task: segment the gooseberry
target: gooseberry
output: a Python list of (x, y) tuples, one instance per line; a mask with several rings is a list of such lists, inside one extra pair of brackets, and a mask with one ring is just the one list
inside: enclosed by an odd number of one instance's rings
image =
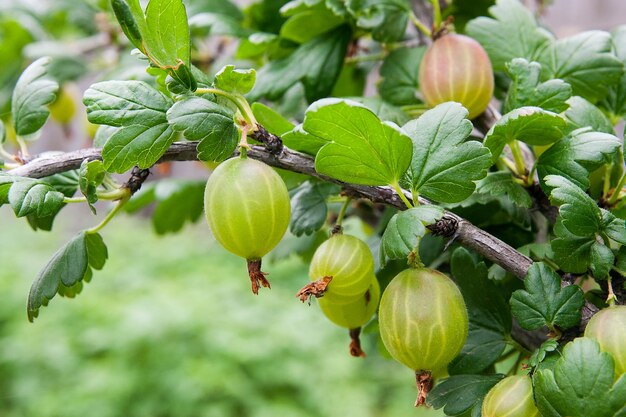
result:
[(281, 177), (265, 163), (245, 157), (229, 159), (218, 166), (210, 176), (206, 186), (204, 200), (206, 217), (214, 237), (224, 248), (248, 261), (248, 269), (252, 285), (252, 291), (257, 295), (259, 286), (271, 287), (261, 271), (261, 258), (274, 248), (281, 240), (287, 229), (290, 217), (290, 202), (287, 189)]
[(468, 109), (470, 119), (475, 118), (487, 108), (493, 94), (494, 87), (493, 70), (488, 55), (478, 42), (467, 36), (455, 34), (447, 34), (434, 41), (425, 53), (421, 62), (419, 72), (419, 80), (420, 90), (427, 104), (432, 107), (444, 102), (451, 101), (459, 102)]
[(595, 339), (599, 344), (602, 351), (607, 352), (614, 358), (614, 369), (616, 378), (626, 372), (626, 306), (620, 305), (606, 308), (601, 310), (592, 317), (585, 329), (584, 336)]
[(532, 388), (532, 382), (530, 377), (526, 375), (515, 375), (504, 378), (500, 381), (488, 392), (483, 401), (482, 408), (482, 417), (539, 417), (540, 413), (533, 401)]

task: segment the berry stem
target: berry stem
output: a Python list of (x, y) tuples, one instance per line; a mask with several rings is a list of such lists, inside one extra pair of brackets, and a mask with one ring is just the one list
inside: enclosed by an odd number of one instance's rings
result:
[(361, 349), (360, 337), (361, 329), (359, 326), (358, 328), (350, 329), (349, 334), (351, 341), (349, 347), (349, 351), (351, 356), (356, 357), (366, 357), (365, 352)]
[(612, 278), (610, 275), (607, 279), (607, 289), (608, 295), (606, 301), (607, 304), (611, 307), (615, 305), (616, 299), (617, 299), (613, 289), (612, 282)]
[(252, 292), (256, 295), (258, 295), (258, 291), (261, 286), (271, 289), (270, 283), (264, 276), (268, 274), (261, 271), (261, 267), (262, 259), (247, 259), (247, 266), (251, 283)]
[(415, 404), (415, 407), (418, 407), (426, 403), (427, 394), (429, 393), (433, 386), (433, 382), (432, 375), (430, 371), (416, 371), (416, 383), (418, 392), (417, 397)]
[(343, 204), (338, 214), (337, 220), (336, 220), (335, 224), (335, 228), (337, 228), (339, 233), (342, 228), (342, 223), (346, 213), (347, 209), (350, 205), (351, 199), (352, 198), (348, 197)]
[(301, 302), (305, 302), (313, 297), (319, 298), (323, 296), (329, 284), (333, 278), (332, 276), (325, 276), (321, 278), (306, 285), (300, 289), (296, 295), (296, 297), (300, 299)]

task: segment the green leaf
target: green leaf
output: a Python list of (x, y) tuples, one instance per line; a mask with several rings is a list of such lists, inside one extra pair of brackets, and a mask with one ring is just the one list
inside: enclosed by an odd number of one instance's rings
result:
[[(37, 181), (47, 184), (52, 187), (55, 191), (61, 192), (66, 197), (70, 197), (74, 195), (78, 188), (78, 172), (75, 170), (65, 172), (42, 178)], [(52, 230), (54, 220), (65, 204), (61, 204), (49, 213), (42, 217), (38, 216), (36, 211), (31, 213), (26, 216), (27, 221), (34, 231), (43, 230), (48, 231)]]
[(89, 122), (123, 127), (113, 133), (103, 146), (103, 156), (104, 168), (108, 171), (122, 173), (136, 165), (145, 169), (150, 167), (157, 162), (176, 137), (174, 130), (168, 124), (166, 113), (172, 104), (171, 100), (144, 82), (138, 81), (107, 81), (92, 85), (85, 93), (83, 100), (87, 108)]
[(281, 139), (286, 146), (291, 149), (311, 155), (315, 156), (321, 148), (331, 141), (311, 134), (310, 134), (303, 130), (303, 125), (301, 124), (296, 126), (290, 131), (282, 135)]
[[(453, 252), (451, 263), (451, 271), (455, 281), (461, 290), (469, 313), (469, 329), (468, 338), (460, 354), (452, 361), (448, 367), (449, 374), (473, 374), (482, 372), (498, 360), (505, 348), (510, 337), (512, 323), (508, 303), (498, 288), (488, 277), (488, 271), (483, 261), (477, 264), (467, 250), (460, 248)], [(485, 303), (486, 298), (489, 302)]]
[(6, 140), (6, 128), (3, 120), (0, 120), (0, 145), (2, 145)]
[(536, 60), (543, 48), (552, 41), (552, 36), (545, 30), (539, 27), (532, 13), (517, 0), (498, 0), (495, 6), (489, 8), (489, 12), (494, 18), (479, 17), (470, 21), (466, 27), (467, 34), (480, 42), (487, 52), (495, 71), (505, 71), (505, 64), (516, 58), (524, 58), (529, 61)]
[(412, 118), (400, 108), (387, 102), (379, 98), (375, 97), (350, 97), (349, 99), (362, 104), (371, 110), (383, 121), (388, 121), (400, 126), (407, 122)]
[(216, 88), (230, 92), (244, 94), (248, 93), (253, 87), (256, 81), (256, 71), (253, 69), (235, 69), (235, 65), (227, 65), (220, 70), (215, 76), (214, 84)]
[[(622, 75), (619, 83), (612, 85), (609, 89), (607, 97), (602, 101), (602, 106), (610, 111), (614, 118), (626, 117), (626, 70)], [(612, 33), (612, 37), (614, 52), (618, 59), (626, 66), (626, 24), (615, 29)]]
[(171, 100), (148, 84), (142, 81), (105, 81), (91, 85), (84, 94), (83, 102), (87, 108), (88, 119), (91, 123), (115, 126), (127, 126), (134, 125), (153, 126), (167, 121), (165, 114), (172, 104)]
[(567, 272), (578, 273), (582, 273), (586, 272), (591, 261), (591, 248), (598, 243), (587, 237), (577, 237), (568, 233), (565, 228), (565, 232), (560, 234), (562, 236), (552, 240), (551, 244), (554, 252), (555, 259), (561, 269)]
[(83, 231), (58, 250), (44, 268), (39, 273), (30, 290), (27, 309), (29, 321), (33, 321), (38, 315), (40, 306), (47, 306), (50, 300), (57, 294), (72, 296), (79, 292), (82, 287), (82, 281), (92, 275), (91, 268), (102, 269), (107, 257), (107, 249), (100, 235), (96, 234), (91, 235)]
[(292, 130), (296, 126), (288, 120), (271, 108), (261, 103), (253, 103), (251, 107), (255, 117), (260, 124), (271, 133), (276, 135), (281, 136)]
[(341, 26), (331, 31), (319, 36), (302, 45), (288, 57), (270, 62), (258, 72), (257, 82), (249, 97), (251, 101), (257, 101), (260, 97), (265, 97), (271, 100), (276, 100), (282, 97), (286, 91), (299, 81), (304, 85), (306, 99), (310, 102), (326, 97), (330, 94), (343, 66), (347, 47), (352, 35), (351, 29), (346, 26)]
[(484, 143), (491, 151), (494, 160), (495, 162), (504, 149), (505, 145), (517, 140), (533, 145), (546, 145), (554, 143), (561, 139), (564, 135), (563, 131), (566, 126), (566, 122), (562, 117), (555, 113), (544, 110), (538, 107), (524, 107), (515, 109), (510, 112), (503, 115), (489, 131), (485, 138)]
[(610, 354), (600, 351), (600, 347), (595, 340), (585, 337), (576, 339), (565, 346), (562, 357), (556, 362), (554, 369), (541, 369), (534, 376), (534, 393), (536, 404), (544, 417), (622, 417), (626, 415), (626, 375), (614, 381), (614, 361)]
[(389, 260), (400, 259), (406, 259), (410, 254), (417, 255), (419, 250), (419, 244), (421, 239), (426, 233), (426, 226), (434, 223), (442, 217), (445, 211), (442, 208), (432, 205), (419, 206), (397, 213), (389, 220), (382, 237), (379, 254), (381, 267), (386, 265)]
[(560, 78), (571, 85), (574, 93), (594, 103), (606, 96), (610, 86), (618, 83), (624, 71), (623, 64), (612, 52), (611, 34), (603, 31), (588, 31), (566, 38), (555, 41), (544, 50), (539, 60), (542, 64), (542, 74), (545, 79)]
[(364, 29), (371, 30), (373, 39), (381, 43), (396, 42), (402, 40), (405, 34), (411, 11), (411, 6), (407, 0), (351, 0), (348, 5), (357, 20), (357, 26)]
[[(345, 19), (328, 8), (324, 1), (320, 1), (311, 6), (306, 6), (288, 11), (289, 18), (282, 26), (280, 30), (280, 36), (285, 39), (298, 43), (304, 43), (335, 28), (345, 22)], [(291, 2), (280, 10), (285, 14), (286, 9), (293, 3)], [(307, 1), (302, 4), (307, 4)]]
[(95, 215), (95, 208), (92, 206), (98, 199), (96, 192), (99, 185), (101, 184), (105, 177), (106, 173), (101, 160), (91, 160), (93, 161), (84, 160), (81, 165), (79, 172), (79, 185), (82, 194), (86, 197), (92, 211)]
[(193, 223), (197, 221), (201, 216), (203, 212), (204, 202), (204, 191), (206, 183), (203, 181), (169, 181), (159, 183), (155, 189), (155, 193), (158, 203), (152, 216), (152, 224), (157, 234), (175, 233), (181, 230), (186, 222)]
[(490, 172), (487, 176), (477, 183), (477, 190), (479, 193), (491, 195), (495, 197), (506, 195), (513, 203), (521, 207), (528, 208), (532, 207), (532, 200), (525, 188), (516, 182), (510, 172), (500, 171), (498, 172)]
[(167, 118), (172, 128), (176, 131), (182, 131), (186, 139), (193, 141), (201, 141), (198, 145), (198, 159), (206, 161), (223, 161), (232, 155), (237, 145), (239, 138), (238, 130), (234, 122), (234, 116), (232, 111), (213, 102), (199, 97), (192, 97), (175, 103), (167, 113)]
[(13, 93), (11, 107), (12, 117), (16, 134), (20, 136), (26, 136), (34, 133), (41, 129), (46, 121), (50, 113), (47, 106), (55, 100), (59, 87), (58, 83), (47, 78), (47, 67), (51, 60), (49, 57), (42, 57), (35, 61), (26, 68), (17, 81)]
[(522, 58), (516, 58), (506, 65), (507, 72), (511, 78), (512, 82), (509, 88), (504, 107), (504, 112), (507, 113), (517, 108), (528, 106), (539, 107), (545, 110), (557, 113), (565, 111), (568, 107), (566, 100), (572, 96), (572, 87), (561, 79), (553, 79), (540, 83), (541, 65), (536, 62), (529, 62)]
[(333, 194), (337, 194), (341, 190), (337, 185), (309, 180), (304, 182), (290, 193), (291, 201), (291, 215), (289, 228), (291, 233), (296, 236), (309, 235), (317, 231), (325, 224), (327, 216), (327, 208), (326, 199)]
[(104, 146), (102, 153), (105, 169), (110, 172), (123, 173), (127, 171), (136, 165), (143, 169), (149, 168), (156, 163), (174, 141), (176, 137), (174, 130), (166, 123), (162, 123), (154, 126), (136, 125), (124, 127), (119, 130), (111, 136)]
[(588, 131), (588, 129), (581, 129), (575, 131), (555, 144), (543, 153), (537, 160), (537, 171), (542, 187), (547, 190), (545, 178), (549, 175), (561, 175), (585, 190), (589, 187), (589, 176), (591, 172), (612, 160), (614, 153), (619, 151), (621, 145), (619, 139), (613, 135), (604, 133)]
[[(41, 181), (30, 179), (21, 179), (13, 182), (8, 192), (8, 201), (11, 205), (17, 218), (33, 214), (39, 217), (46, 217), (58, 212), (63, 205), (64, 194), (56, 190), (50, 185)], [(6, 179), (3, 175), (2, 179)]]
[(599, 244), (594, 244), (591, 248), (590, 270), (591, 270), (593, 277), (600, 279), (605, 279), (607, 278), (612, 267), (615, 259), (613, 252), (609, 247)]
[[(124, 0), (111, 0), (111, 5), (115, 15), (123, 31), (126, 36), (136, 48), (143, 50), (144, 48), (142, 44), (142, 37), (139, 25), (128, 3)], [(141, 20), (143, 20), (143, 13), (140, 14)]]
[(580, 188), (563, 177), (553, 175), (546, 177), (546, 182), (549, 186), (554, 187), (551, 191), (550, 198), (551, 203), (559, 206), (559, 216), (563, 225), (568, 231), (576, 236), (582, 237), (592, 235), (601, 228), (601, 213), (594, 200), (590, 197)]
[(393, 51), (385, 58), (380, 69), (380, 75), (382, 79), (378, 87), (379, 93), (384, 100), (395, 105), (406, 105), (419, 103), (416, 94), (419, 88), (419, 72), (420, 64), (426, 49), (425, 47), (417, 47), (415, 48), (400, 48)]
[(150, 0), (145, 11), (146, 33), (143, 33), (147, 56), (160, 68), (168, 69), (171, 75), (193, 90), (195, 89), (195, 82), (190, 71), (190, 34), (185, 6), (181, 0)]
[(557, 340), (553, 339), (549, 339), (542, 343), (540, 347), (535, 350), (529, 359), (528, 363), (530, 367), (536, 367), (542, 362), (543, 362), (547, 355), (551, 352), (556, 351), (559, 345)]
[(418, 119), (408, 122), (403, 128), (411, 138), (413, 143), (413, 155), (411, 165), (407, 177), (411, 188), (428, 198), (440, 202), (452, 203), (464, 200), (474, 192), (476, 186), (474, 181), (484, 178), (491, 163), (491, 157), (489, 150), (476, 141), (466, 141), (472, 130), (472, 123), (466, 119), (468, 114), (467, 110), (455, 101), (441, 104), (426, 112)]
[(525, 290), (518, 290), (513, 293), (510, 300), (512, 313), (517, 319), (521, 327), (532, 330), (547, 326), (551, 329), (559, 328), (566, 329), (577, 325), (581, 318), (581, 309), (584, 304), (584, 296), (582, 290), (577, 285), (569, 285), (562, 288), (560, 277), (551, 269), (543, 263), (539, 262), (532, 265), (529, 269), (524, 281)]
[(577, 96), (572, 96), (567, 102), (569, 108), (565, 113), (566, 118), (572, 123), (574, 128), (590, 127), (593, 131), (607, 133), (613, 135), (615, 132), (612, 123), (600, 109), (588, 101), (581, 97)]
[(387, 122), (382, 122), (372, 111), (360, 104), (349, 100), (325, 99), (314, 103), (307, 111), (303, 125), (306, 132), (329, 142), (320, 149), (315, 160), (315, 168), (317, 172), (347, 182), (366, 185), (376, 185), (397, 184), (409, 165), (411, 156), (411, 141), (398, 126)]
[(438, 383), (429, 393), (427, 399), (427, 403), (437, 410), (443, 407), (444, 413), (448, 416), (458, 416), (470, 410), (478, 410), (478, 416), (480, 416), (480, 409), (484, 398), (488, 391), (502, 379), (504, 375), (497, 374), (495, 375), (454, 375)]

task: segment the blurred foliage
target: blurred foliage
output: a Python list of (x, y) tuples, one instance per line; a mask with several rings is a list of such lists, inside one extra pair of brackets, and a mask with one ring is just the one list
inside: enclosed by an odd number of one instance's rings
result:
[(56, 234), (34, 234), (23, 221), (4, 222), (0, 251), (0, 291), (3, 295), (0, 312), (0, 408), (4, 417), (76, 417), (290, 416), (438, 416), (442, 413), (429, 409), (413, 410), (414, 388), (405, 368), (378, 355), (376, 341), (370, 333), (363, 340), (368, 357), (361, 360), (348, 356), (348, 335), (325, 319), (315, 303), (302, 305), (294, 296), (299, 286), (308, 281), (306, 265), (294, 257), (266, 265), (273, 287), (255, 297), (250, 292), (244, 262), (216, 246), (203, 224), (185, 229), (185, 233), (155, 239), (148, 222), (122, 217), (103, 232), (110, 248), (110, 261), (85, 288), (79, 299), (55, 304), (33, 325), (26, 320), (25, 299), (31, 279), (60, 243), (70, 238), (71, 212), (61, 217)]

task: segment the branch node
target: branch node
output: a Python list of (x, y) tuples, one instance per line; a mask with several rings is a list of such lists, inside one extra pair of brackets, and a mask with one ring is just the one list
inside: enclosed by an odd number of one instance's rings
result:
[(444, 237), (449, 238), (457, 234), (458, 226), (458, 221), (453, 217), (444, 215), (441, 219), (434, 223), (428, 226), (434, 236), (440, 236)]
[(283, 152), (283, 143), (281, 139), (277, 136), (267, 131), (264, 127), (257, 123), (255, 132), (250, 134), (254, 139), (262, 143), (271, 155), (278, 156)]
[(149, 169), (142, 169), (136, 166), (132, 170), (130, 177), (126, 183), (121, 187), (130, 190), (131, 195), (135, 193), (139, 190), (150, 174)]

